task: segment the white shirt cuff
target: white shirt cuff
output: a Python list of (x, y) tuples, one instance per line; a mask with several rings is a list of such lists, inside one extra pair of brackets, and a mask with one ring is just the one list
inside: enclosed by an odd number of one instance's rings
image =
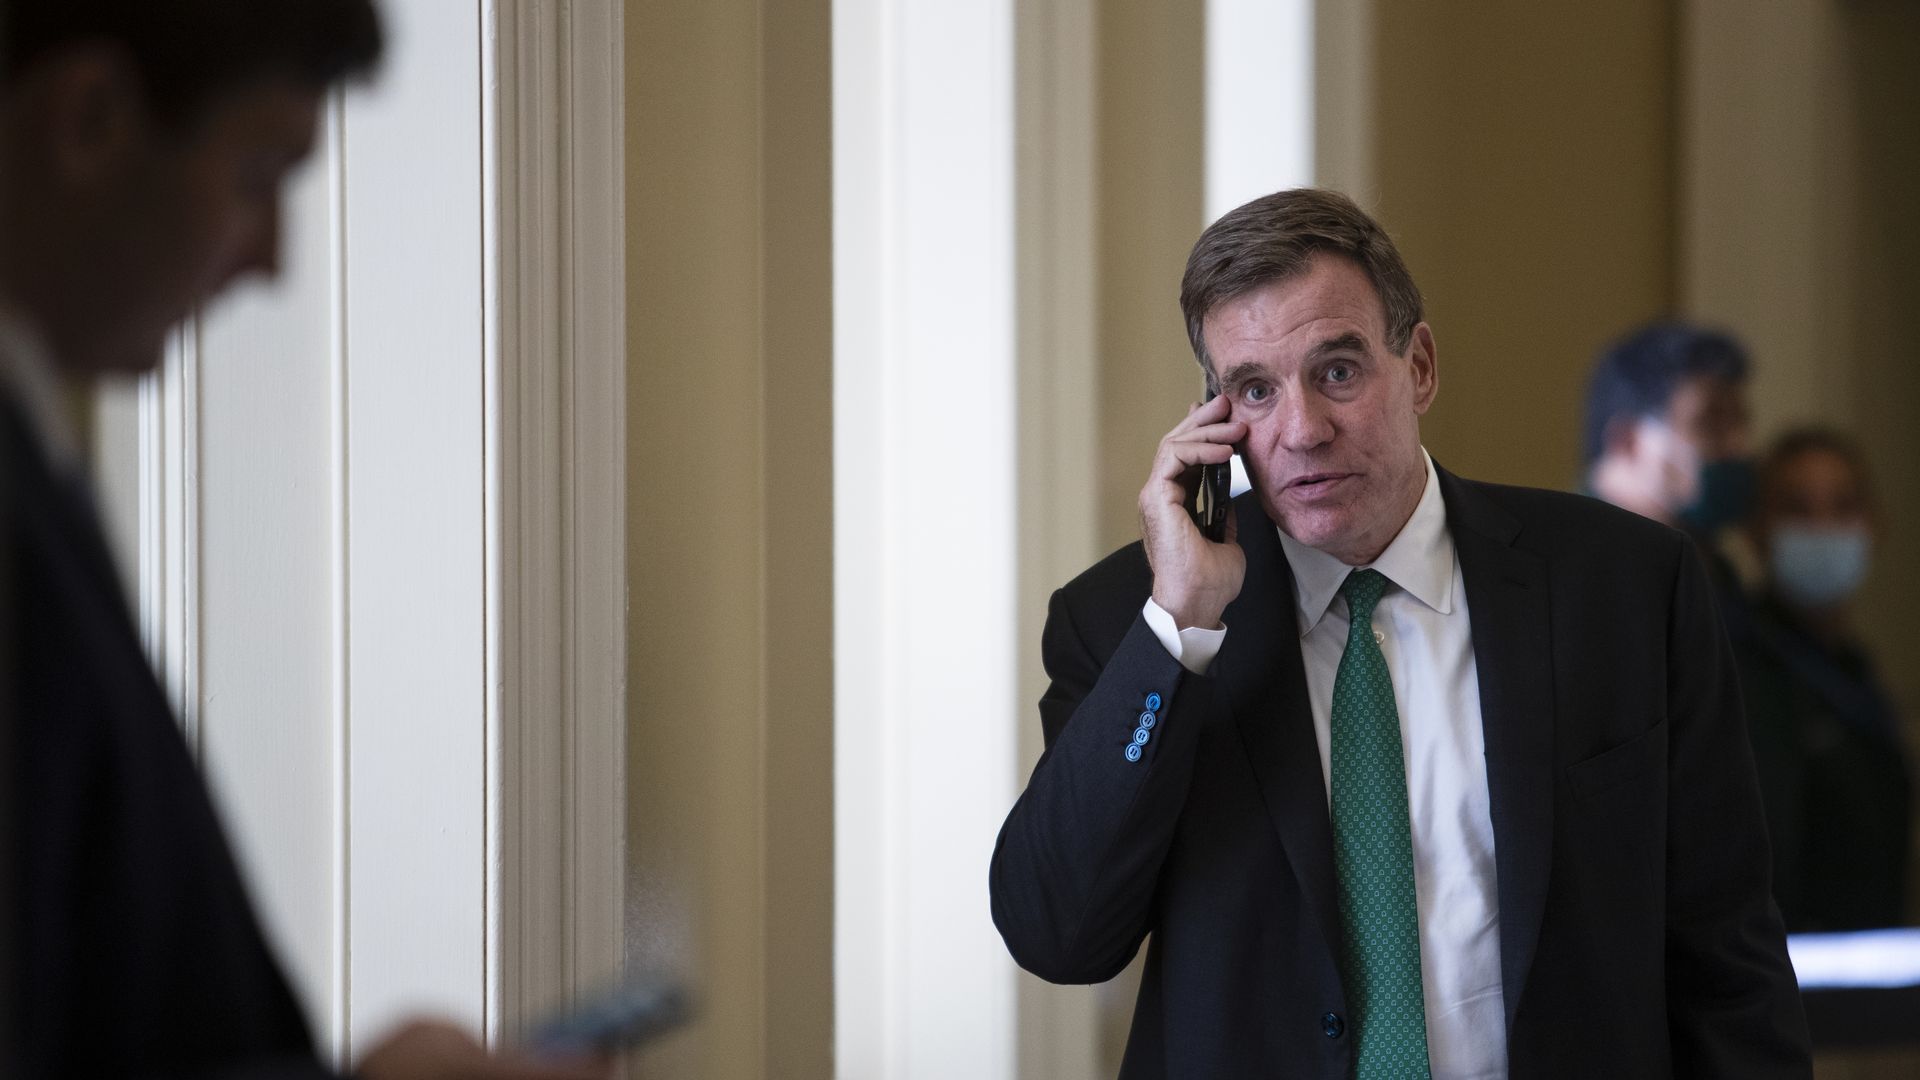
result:
[(1190, 628), (1178, 629), (1172, 616), (1149, 597), (1144, 606), (1143, 618), (1168, 653), (1189, 671), (1197, 675), (1204, 675), (1223, 644), (1227, 629), (1224, 625), (1217, 629)]

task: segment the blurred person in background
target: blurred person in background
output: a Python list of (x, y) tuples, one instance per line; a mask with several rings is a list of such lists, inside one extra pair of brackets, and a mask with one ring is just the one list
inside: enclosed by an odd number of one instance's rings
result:
[(1609, 346), (1598, 358), (1589, 383), (1583, 430), (1584, 483), (1588, 492), (1615, 505), (1690, 533), (1709, 556), (1709, 568), (1723, 603), (1738, 598), (1734, 570), (1715, 548), (1720, 531), (1745, 519), (1752, 504), (1754, 483), (1746, 389), (1749, 363), (1745, 350), (1729, 335), (1679, 322), (1658, 322), (1641, 328)]
[(1763, 458), (1752, 538), (1764, 564), (1764, 584), (1751, 609), (1750, 633), (1736, 646), (1773, 847), (1776, 897), (1791, 931), (1820, 931), (1874, 928), (1905, 923), (1912, 784), (1898, 716), (1851, 624), (1851, 601), (1868, 576), (1878, 521), (1864, 458), (1855, 443), (1834, 431), (1809, 427), (1782, 436)]
[[(285, 973), (271, 954), (202, 780), (146, 659), (92, 504), (68, 405), (96, 377), (152, 371), (169, 327), (243, 277), (276, 271), (282, 183), (311, 148), (323, 96), (334, 82), (372, 69), (383, 45), (371, 0), (0, 0), (0, 462), (4, 564), (0, 634), (7, 801), (1, 912), (9, 919), (4, 1045), (8, 1078), (157, 1076), (298, 1077), (327, 1076)], [(488, 1055), (476, 1041), (447, 1022), (420, 1021), (373, 1046), (356, 1069), (364, 1079), (451, 1078), (551, 1080), (603, 1076), (604, 1065), (552, 1066)]]

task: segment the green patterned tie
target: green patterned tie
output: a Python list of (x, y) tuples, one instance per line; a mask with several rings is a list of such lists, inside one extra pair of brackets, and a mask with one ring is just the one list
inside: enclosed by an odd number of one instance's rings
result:
[(1352, 571), (1340, 589), (1349, 604), (1350, 629), (1333, 690), (1331, 717), (1331, 816), (1344, 948), (1342, 960), (1356, 1045), (1356, 1080), (1399, 1080), (1429, 1077), (1417, 909), (1406, 780), (1399, 721), (1390, 676), (1370, 624), (1373, 610), (1389, 581), (1376, 570)]

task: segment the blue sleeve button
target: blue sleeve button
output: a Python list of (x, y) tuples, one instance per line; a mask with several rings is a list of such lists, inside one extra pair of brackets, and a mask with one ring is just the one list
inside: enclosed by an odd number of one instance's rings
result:
[(1138, 762), (1142, 755), (1142, 747), (1137, 743), (1129, 743), (1125, 750), (1125, 756), (1127, 761), (1132, 762)]
[(1133, 739), (1134, 744), (1138, 746), (1144, 746), (1149, 740), (1151, 736), (1149, 731), (1144, 727), (1140, 727), (1134, 732)]
[(1145, 706), (1148, 711), (1157, 712), (1160, 708), (1162, 704), (1162, 700), (1161, 695), (1157, 692), (1150, 692), (1145, 699)]
[(1149, 710), (1141, 713), (1139, 717), (1139, 724), (1141, 728), (1151, 730), (1157, 721), (1156, 715), (1153, 711)]
[(1321, 1017), (1323, 1034), (1330, 1039), (1338, 1039), (1344, 1032), (1345, 1026), (1343, 1018), (1338, 1013), (1328, 1012)]

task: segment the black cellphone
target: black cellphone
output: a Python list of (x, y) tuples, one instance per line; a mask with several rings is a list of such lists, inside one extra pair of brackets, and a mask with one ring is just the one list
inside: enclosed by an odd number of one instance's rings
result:
[[(1204, 538), (1213, 543), (1224, 543), (1226, 539), (1226, 520), (1231, 498), (1231, 462), (1217, 465), (1203, 464), (1199, 466), (1199, 481), (1190, 513)], [(1217, 394), (1209, 387), (1205, 399), (1210, 402)]]
[(526, 1046), (536, 1056), (550, 1058), (608, 1056), (644, 1044), (686, 1023), (694, 1012), (687, 992), (678, 984), (658, 979), (635, 979), (588, 1000), (536, 1027)]

